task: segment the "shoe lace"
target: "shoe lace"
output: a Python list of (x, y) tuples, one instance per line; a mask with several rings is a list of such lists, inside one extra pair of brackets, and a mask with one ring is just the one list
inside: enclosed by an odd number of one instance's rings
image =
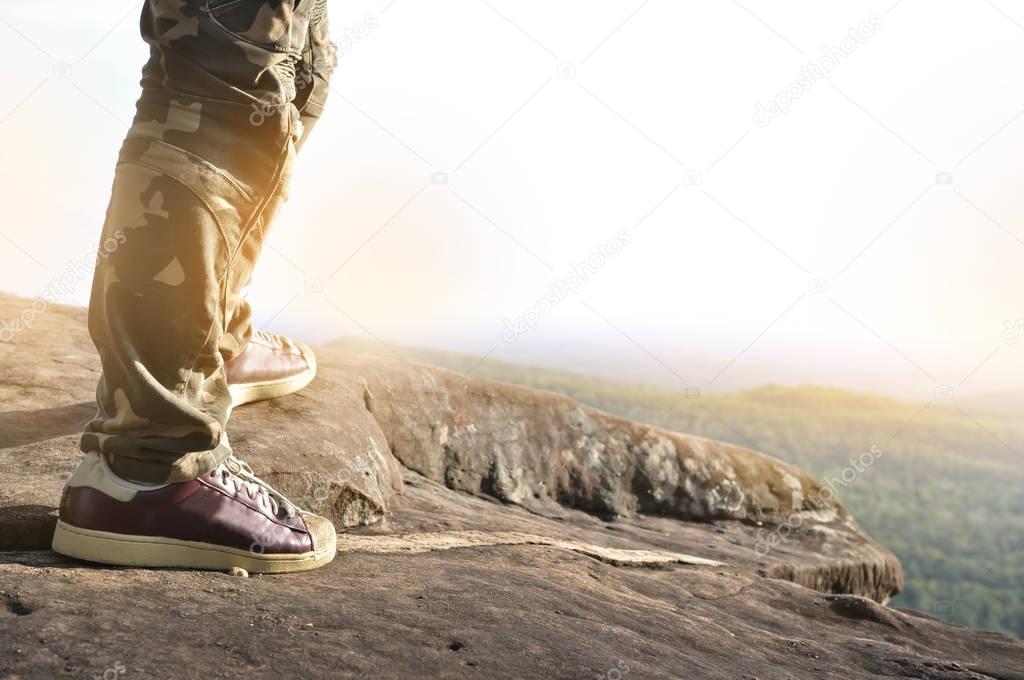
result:
[(289, 519), (296, 515), (296, 507), (283, 494), (258, 477), (249, 465), (231, 455), (220, 468), (222, 483), (232, 483), (236, 492), (244, 488), (252, 500), (258, 499), (269, 504), (274, 514), (278, 513), (279, 509), (284, 509)]
[(276, 334), (265, 331), (263, 330), (257, 329), (253, 331), (252, 339), (262, 344), (274, 347), (282, 347), (282, 342), (281, 337)]

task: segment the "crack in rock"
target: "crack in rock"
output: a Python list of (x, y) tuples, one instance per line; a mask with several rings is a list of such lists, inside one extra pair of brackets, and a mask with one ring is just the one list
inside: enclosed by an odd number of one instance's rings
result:
[(437, 532), (390, 535), (370, 535), (338, 534), (338, 553), (411, 554), (475, 547), (515, 545), (540, 545), (554, 547), (582, 554), (614, 566), (629, 567), (661, 567), (673, 564), (682, 564), (700, 566), (725, 566), (720, 562), (676, 552), (609, 548), (583, 542), (517, 532), (458, 531), (454, 532)]

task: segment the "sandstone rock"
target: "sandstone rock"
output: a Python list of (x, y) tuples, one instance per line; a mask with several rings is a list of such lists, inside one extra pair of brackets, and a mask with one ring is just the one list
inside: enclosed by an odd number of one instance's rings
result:
[[(881, 605), (903, 585), (896, 557), (862, 533), (849, 513), (813, 480), (792, 467), (757, 452), (615, 418), (560, 396), (467, 377), (423, 365), (321, 349), (319, 378), (299, 395), (237, 409), (230, 424), (234, 449), (275, 486), (344, 527), (336, 561), (320, 571), (288, 577), (231, 578), (225, 574), (97, 568), (58, 557), (47, 550), (61, 484), (77, 461), (77, 432), (92, 412), (91, 397), (99, 372), (80, 310), (51, 306), (0, 350), (0, 678), (116, 673), (128, 677), (231, 677), (258, 674), (299, 677), (700, 677), (719, 678), (1024, 677), (1024, 644), (1007, 636), (958, 628), (914, 612), (897, 611)], [(0, 295), (0, 319), (14, 318), (30, 303)]]
[[(365, 383), (366, 405), (385, 432), (393, 453), (404, 465), (452, 488), (491, 495), (508, 502), (550, 511), (548, 500), (609, 517), (648, 513), (704, 521), (717, 518), (778, 523), (794, 516), (821, 523), (852, 522), (849, 514), (819, 483), (780, 461), (746, 449), (702, 438), (674, 433), (605, 414), (558, 395), (464, 376), (424, 366), (366, 357), (358, 368)], [(329, 364), (349, 363), (354, 360), (336, 352), (322, 352)]]
[[(569, 678), (870, 679), (889, 677), (942, 679), (1023, 678), (1024, 643), (1006, 635), (966, 630), (916, 612), (893, 610), (861, 596), (824, 594), (789, 582), (760, 576), (742, 556), (751, 552), (738, 535), (715, 533), (716, 527), (641, 516), (609, 523), (574, 509), (557, 522), (489, 499), (455, 492), (414, 473), (406, 473), (406, 493), (394, 499), (393, 516), (384, 524), (358, 528), (345, 535), (337, 560), (320, 571), (291, 576), (236, 579), (226, 574), (97, 568), (61, 559), (46, 551), (0, 553), (0, 677), (47, 678), (62, 675), (93, 677), (120, 663), (129, 677)], [(510, 540), (507, 532), (548, 537), (575, 536), (573, 541), (629, 550), (657, 538), (659, 551), (681, 546), (727, 563), (718, 567), (666, 563), (657, 568), (618, 564), (544, 542)]]

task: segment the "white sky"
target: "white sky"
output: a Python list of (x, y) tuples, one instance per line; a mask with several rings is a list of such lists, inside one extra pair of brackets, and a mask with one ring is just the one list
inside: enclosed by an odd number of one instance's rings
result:
[[(338, 41), (357, 33), (368, 15), (374, 28), (345, 47), (328, 112), (301, 158), (292, 198), (275, 228), (251, 294), (263, 325), (321, 342), (339, 335), (371, 335), (390, 343), (417, 344), (704, 389), (733, 389), (767, 382), (835, 384), (930, 400), (942, 384), (962, 394), (1020, 388), (1024, 346), (1005, 326), (1024, 318), (1024, 231), (1022, 203), (1024, 120), (1024, 2), (974, 0), (814, 3), (498, 0), (355, 0), (333, 3), (332, 25)], [(145, 49), (137, 35), (138, 2), (0, 1), (0, 137), (5, 161), (0, 167), (6, 218), (0, 226), (0, 290), (33, 296), (95, 249), (118, 148), (133, 111)], [(502, 340), (504, 321), (524, 313), (559, 279), (622, 228), (631, 234), (631, 243), (514, 343)], [(877, 29), (765, 126), (754, 125), (755, 104), (767, 103), (872, 15)], [(83, 279), (67, 302), (86, 304), (90, 282)], [(431, 183), (435, 172), (448, 173), (448, 185)], [(941, 172), (952, 172), (952, 184), (936, 183)], [(819, 278), (826, 292), (810, 292)]]

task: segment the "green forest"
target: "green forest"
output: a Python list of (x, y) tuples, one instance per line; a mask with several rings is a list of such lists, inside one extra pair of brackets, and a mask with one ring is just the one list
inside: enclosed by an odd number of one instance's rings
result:
[[(838, 494), (866, 531), (900, 558), (906, 574), (906, 589), (891, 605), (915, 609), (943, 619), (975, 628), (1004, 631), (1024, 638), (1024, 423), (1019, 417), (1019, 402), (998, 399), (909, 403), (872, 395), (814, 386), (786, 387), (768, 386), (737, 393), (699, 395), (601, 379), (444, 352), (399, 348), (404, 357), (461, 372), (561, 393), (610, 413), (759, 450), (793, 464), (819, 479), (840, 475), (853, 458), (877, 445), (883, 454), (847, 488), (837, 487)], [(343, 341), (353, 349), (381, 353), (361, 341)]]

